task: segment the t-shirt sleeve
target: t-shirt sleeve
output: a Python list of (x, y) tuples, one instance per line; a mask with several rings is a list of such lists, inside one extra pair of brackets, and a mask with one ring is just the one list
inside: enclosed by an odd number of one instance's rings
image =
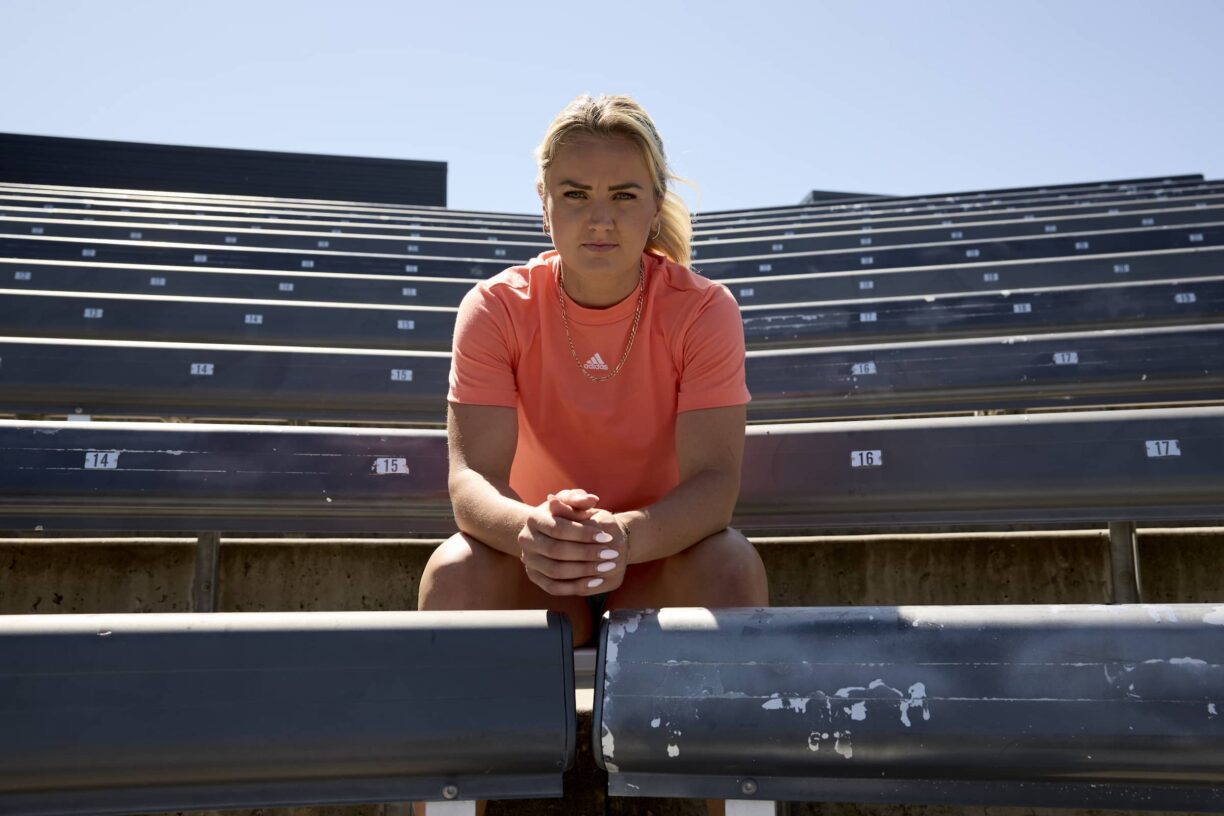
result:
[(684, 335), (682, 368), (678, 398), (677, 411), (685, 411), (744, 404), (751, 400), (746, 384), (744, 331), (738, 304), (725, 286), (715, 285)]
[(456, 317), (447, 401), (458, 403), (517, 407), (517, 392), (515, 372), (516, 351), (513, 332), (505, 306), (485, 286), (477, 285), (463, 298)]

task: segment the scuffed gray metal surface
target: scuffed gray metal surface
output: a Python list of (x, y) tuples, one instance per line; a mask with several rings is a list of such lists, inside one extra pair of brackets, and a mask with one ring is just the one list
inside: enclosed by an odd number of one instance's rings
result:
[(610, 773), (610, 794), (789, 800), (1084, 806), (1224, 812), (1224, 605), (788, 608), (752, 610), (673, 609), (613, 612), (604, 625), (595, 709), (596, 757)]
[(541, 611), (492, 612), (256, 613), (0, 616), (0, 814), (104, 814), (349, 803), (561, 796), (563, 771), (573, 762), (575, 725), (571, 631), (563, 615)]
[(745, 531), (962, 524), (990, 524), (1219, 519), (1224, 516), (1224, 407), (1205, 407), (763, 425), (749, 426), (745, 449), (741, 490), (733, 524)]

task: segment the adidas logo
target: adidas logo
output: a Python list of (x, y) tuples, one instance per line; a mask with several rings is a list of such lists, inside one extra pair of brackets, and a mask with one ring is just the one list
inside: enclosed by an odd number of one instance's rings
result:
[(583, 366), (584, 369), (593, 370), (608, 370), (608, 365), (603, 360), (599, 353), (595, 353)]

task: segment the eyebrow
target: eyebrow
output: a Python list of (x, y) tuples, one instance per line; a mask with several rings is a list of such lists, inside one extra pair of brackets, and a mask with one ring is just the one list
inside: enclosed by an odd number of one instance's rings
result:
[[(641, 185), (631, 182), (610, 186), (608, 191), (617, 191), (627, 189), (643, 189)], [(588, 191), (592, 189), (591, 186), (582, 184), (569, 179), (560, 181), (561, 186), (570, 186), (581, 190)]]

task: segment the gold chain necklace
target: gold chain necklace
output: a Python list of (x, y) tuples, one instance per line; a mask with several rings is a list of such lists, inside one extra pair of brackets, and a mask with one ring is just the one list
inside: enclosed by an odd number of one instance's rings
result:
[(645, 293), (644, 282), (644, 268), (639, 260), (639, 293), (633, 321), (625, 349), (619, 361), (613, 370), (607, 375), (596, 377), (586, 370), (577, 354), (569, 327), (565, 299), (563, 264), (559, 260), (559, 282), (558, 287), (561, 315), (571, 355), (581, 372), (590, 380), (594, 382), (605, 382), (615, 377), (620, 371), (627, 359), (631, 350), (638, 327), (643, 306)]

